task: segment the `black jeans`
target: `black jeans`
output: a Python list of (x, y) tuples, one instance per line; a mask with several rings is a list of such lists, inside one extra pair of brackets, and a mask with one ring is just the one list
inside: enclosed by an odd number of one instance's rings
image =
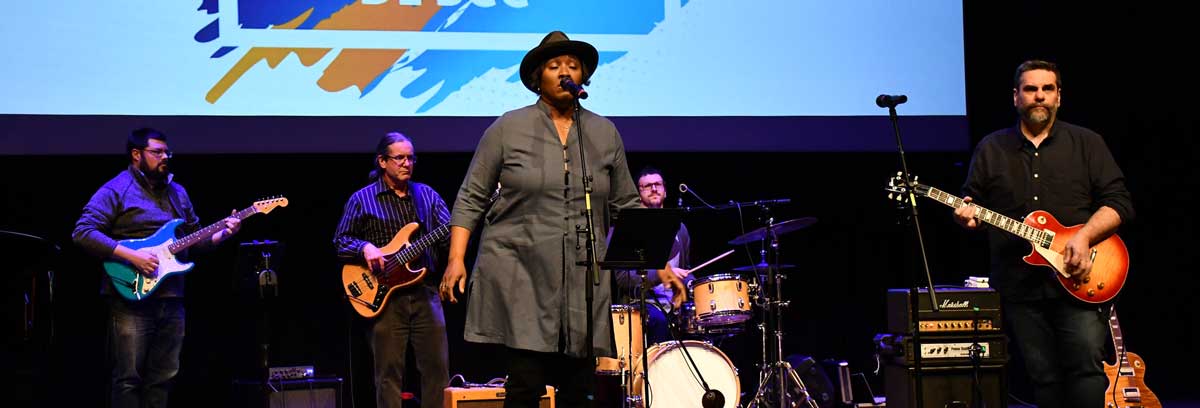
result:
[(382, 408), (391, 407), (401, 408), (401, 394), (406, 367), (405, 362), (408, 345), (412, 343), (416, 364), (421, 377), (421, 407), (426, 408), (440, 408), (443, 403), (443, 391), (448, 382), (448, 350), (445, 320), (440, 300), (435, 290), (421, 283), (413, 287), (401, 289), (391, 295), (383, 311), (369, 324), (367, 338), (374, 355), (374, 365), (377, 406)]
[(1104, 350), (1109, 337), (1107, 333), (1108, 310), (1107, 306), (1085, 305), (1072, 298), (1065, 297), (1027, 302), (1005, 302), (1006, 317), (1034, 388), (1036, 403), (1041, 408), (1072, 407), (1103, 408), (1107, 379), (1102, 366)]
[(561, 353), (546, 353), (507, 348), (508, 378), (505, 387), (505, 408), (538, 408), (541, 396), (546, 394), (546, 385), (555, 385), (558, 389), (556, 396), (556, 407), (590, 407), (593, 398), (595, 361), (584, 358), (574, 358)]
[(111, 382), (111, 401), (114, 408), (130, 407), (134, 408), (155, 407), (166, 407), (168, 394), (180, 366), (180, 354), (185, 332), (185, 312), (182, 298), (152, 298), (134, 302), (127, 301), (113, 294), (108, 300), (110, 312), (107, 327), (110, 358), (112, 363)]

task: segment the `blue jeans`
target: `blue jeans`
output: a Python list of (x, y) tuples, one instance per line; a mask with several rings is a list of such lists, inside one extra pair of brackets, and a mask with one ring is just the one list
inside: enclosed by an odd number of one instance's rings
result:
[(109, 352), (112, 363), (111, 382), (112, 407), (117, 408), (166, 407), (168, 394), (173, 380), (179, 370), (179, 358), (185, 332), (185, 313), (182, 298), (153, 298), (131, 303), (117, 296), (111, 296), (108, 300), (110, 311), (108, 329)]
[(1006, 317), (1034, 388), (1036, 404), (1042, 408), (1071, 407), (1103, 408), (1107, 379), (1102, 365), (1108, 334), (1108, 308), (1095, 305), (1084, 305), (1070, 297), (1027, 302), (1004, 302)]
[(443, 404), (443, 391), (449, 381), (448, 366), (448, 350), (445, 320), (440, 298), (433, 288), (420, 284), (411, 287), (399, 289), (392, 293), (382, 312), (369, 324), (367, 339), (374, 355), (374, 364), (377, 406), (383, 408), (390, 407), (401, 408), (401, 395), (406, 367), (406, 352), (410, 342), (413, 348), (416, 364), (421, 377), (421, 407), (426, 408), (440, 408)]

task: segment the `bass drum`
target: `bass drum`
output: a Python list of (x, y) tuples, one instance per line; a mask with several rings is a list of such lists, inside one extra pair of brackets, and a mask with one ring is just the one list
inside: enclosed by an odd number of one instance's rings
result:
[[(647, 400), (652, 408), (692, 408), (701, 407), (701, 401), (705, 391), (683, 351), (680, 342), (670, 341), (653, 345), (647, 351), (649, 376), (649, 392), (644, 392), (644, 383), (641, 378), (643, 364), (640, 360), (635, 366), (634, 394), (638, 397), (640, 407), (644, 407)], [(736, 369), (726, 355), (715, 347), (705, 342), (692, 340), (686, 340), (681, 342), (710, 387), (721, 392), (725, 399), (724, 408), (737, 408), (740, 398), (740, 384)]]

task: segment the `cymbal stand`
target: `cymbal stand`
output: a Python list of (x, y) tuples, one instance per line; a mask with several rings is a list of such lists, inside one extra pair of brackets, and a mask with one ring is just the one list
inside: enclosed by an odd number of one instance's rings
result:
[[(808, 394), (806, 386), (788, 362), (784, 360), (783, 349), (783, 327), (784, 311), (791, 302), (783, 300), (782, 283), (786, 277), (779, 272), (780, 256), (781, 251), (773, 217), (770, 214), (770, 207), (763, 205), (767, 245), (764, 250), (769, 256), (770, 262), (767, 268), (767, 281), (758, 294), (763, 310), (763, 318), (759, 325), (763, 348), (763, 359), (759, 369), (759, 386), (747, 408), (756, 408), (763, 406), (781, 408), (792, 408), (806, 405), (812, 408), (818, 408), (817, 404)], [(768, 387), (773, 384), (777, 394), (777, 405), (773, 404), (773, 398), (768, 397)], [(768, 332), (774, 336), (774, 347), (770, 349), (766, 347)], [(794, 388), (798, 395), (793, 396), (788, 392)]]

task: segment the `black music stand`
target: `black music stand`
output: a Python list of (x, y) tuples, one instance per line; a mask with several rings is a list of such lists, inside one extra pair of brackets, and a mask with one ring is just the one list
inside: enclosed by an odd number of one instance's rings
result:
[(608, 238), (608, 246), (604, 260), (598, 263), (602, 269), (662, 269), (669, 259), (674, 240), (681, 224), (682, 210), (676, 209), (632, 208), (618, 211), (613, 217), (613, 226)]
[[(648, 317), (645, 295), (645, 271), (661, 269), (667, 264), (681, 223), (682, 210), (674, 209), (631, 208), (619, 211), (613, 215), (613, 226), (608, 238), (608, 248), (603, 261), (599, 262), (600, 268), (605, 269), (637, 270), (640, 277), (638, 296), (641, 323), (644, 328)], [(633, 407), (641, 405), (631, 399), (632, 393), (628, 386), (633, 384), (626, 383), (623, 378), (622, 383), (625, 398), (622, 402), (621, 407)], [(643, 329), (642, 350), (643, 373), (648, 373), (648, 362), (645, 356), (648, 342), (647, 332)], [(648, 375), (642, 375), (643, 380), (648, 382)], [(643, 390), (650, 388), (643, 383)], [(634, 371), (629, 366), (629, 374)], [(631, 357), (630, 364), (634, 364)]]
[(280, 307), (277, 269), (282, 260), (285, 245), (276, 240), (253, 241), (239, 243), (235, 271), (235, 290), (238, 294), (243, 309), (252, 310), (257, 309), (257, 316), (251, 321), (242, 322), (253, 324), (255, 342), (254, 346), (252, 374), (262, 387), (255, 405), (269, 408), (271, 395), (275, 392), (270, 377), (271, 358), (275, 327), (274, 316)]

